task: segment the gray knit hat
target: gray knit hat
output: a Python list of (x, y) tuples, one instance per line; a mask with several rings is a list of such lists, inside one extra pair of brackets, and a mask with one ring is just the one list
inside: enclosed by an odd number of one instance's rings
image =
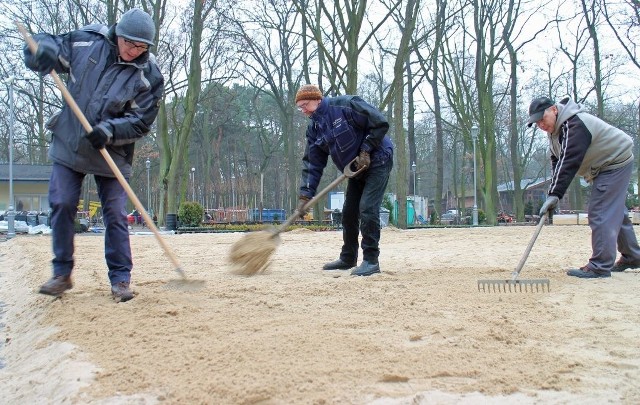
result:
[(115, 27), (116, 35), (132, 41), (145, 43), (151, 46), (154, 45), (153, 40), (156, 32), (155, 25), (150, 15), (138, 8), (133, 8), (124, 13)]

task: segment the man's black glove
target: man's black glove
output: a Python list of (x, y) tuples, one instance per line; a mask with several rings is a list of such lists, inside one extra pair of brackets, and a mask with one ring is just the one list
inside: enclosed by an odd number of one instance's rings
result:
[(369, 153), (365, 151), (361, 151), (356, 159), (356, 166), (357, 170), (358, 170), (364, 167), (365, 168), (369, 167), (371, 162)]
[(92, 132), (87, 133), (85, 136), (89, 141), (95, 149), (102, 149), (109, 142), (110, 138), (100, 127), (94, 127)]
[(35, 69), (40, 73), (44, 75), (49, 73), (53, 70), (55, 66), (58, 61), (57, 48), (53, 45), (47, 42), (41, 42), (38, 44), (38, 48), (34, 57), (35, 65)]
[(542, 216), (549, 211), (551, 211), (557, 207), (559, 200), (560, 199), (556, 196), (550, 195), (552, 196), (548, 196), (546, 200), (543, 204), (540, 210), (539, 215)]
[(303, 218), (306, 214), (308, 212), (308, 208), (306, 209), (305, 210), (305, 206), (311, 198), (304, 196), (299, 196), (299, 201), (296, 210), (300, 218)]

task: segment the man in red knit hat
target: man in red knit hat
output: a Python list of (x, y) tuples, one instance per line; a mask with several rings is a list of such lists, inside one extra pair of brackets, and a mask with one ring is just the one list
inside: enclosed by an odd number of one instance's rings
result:
[[(301, 87), (296, 95), (295, 102), (298, 109), (310, 119), (306, 134), (306, 146), (303, 158), (302, 179), (298, 209), (299, 215), (304, 215), (304, 204), (315, 195), (329, 156), (340, 172), (356, 157), (358, 168), (366, 167), (366, 171), (348, 181), (342, 217), (343, 235), (343, 244), (339, 258), (324, 265), (323, 270), (343, 270), (352, 269), (351, 274), (358, 276), (368, 276), (380, 272), (379, 257), (380, 224), (379, 211), (393, 164), (393, 144), (387, 135), (389, 124), (381, 112), (358, 96), (350, 95), (334, 97), (324, 97), (318, 86), (308, 84)], [(362, 236), (361, 246), (363, 253), (363, 260), (357, 268), (359, 232)]]

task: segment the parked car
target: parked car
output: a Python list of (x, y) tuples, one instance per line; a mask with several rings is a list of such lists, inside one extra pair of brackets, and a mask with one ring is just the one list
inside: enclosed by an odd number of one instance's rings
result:
[(142, 224), (142, 217), (140, 213), (135, 209), (132, 212), (126, 216), (129, 224), (131, 225), (138, 224)]
[(441, 224), (454, 225), (458, 225), (460, 219), (458, 211), (459, 210), (451, 209), (441, 215), (440, 220)]
[(513, 216), (503, 212), (500, 212), (497, 217), (497, 222), (500, 223), (510, 223), (514, 222), (514, 220)]

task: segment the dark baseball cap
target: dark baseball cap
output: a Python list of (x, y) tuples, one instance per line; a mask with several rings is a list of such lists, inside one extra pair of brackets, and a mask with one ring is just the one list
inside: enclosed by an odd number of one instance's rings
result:
[(530, 127), (535, 123), (542, 119), (545, 110), (555, 104), (554, 101), (547, 97), (539, 97), (532, 101), (529, 107), (529, 117), (527, 125)]

